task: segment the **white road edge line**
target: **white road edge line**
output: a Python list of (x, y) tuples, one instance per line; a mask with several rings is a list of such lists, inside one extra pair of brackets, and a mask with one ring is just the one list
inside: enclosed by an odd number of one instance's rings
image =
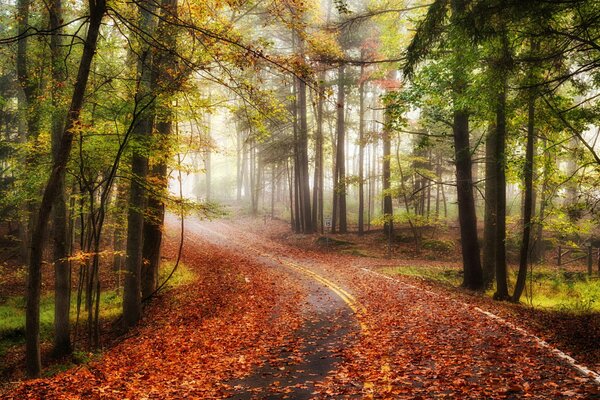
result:
[(574, 369), (600, 386), (600, 374), (580, 364), (572, 357), (551, 345), (537, 336), (493, 313), (484, 310), (478, 307), (474, 307), (466, 303), (434, 292), (429, 290), (420, 288), (414, 285), (406, 283), (367, 268), (359, 268), (363, 271), (394, 282), (398, 284), (448, 300), (461, 305), (469, 309), (473, 309), (486, 316), (518, 332), (525, 337), (533, 340), (540, 347), (550, 350), (554, 355), (563, 360)]

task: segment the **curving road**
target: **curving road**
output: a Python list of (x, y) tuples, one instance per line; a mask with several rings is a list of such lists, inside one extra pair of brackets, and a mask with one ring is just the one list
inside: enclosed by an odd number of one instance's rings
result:
[[(311, 293), (305, 312), (314, 318), (295, 334), (309, 344), (301, 350), (310, 357), (282, 375), (278, 371), (281, 366), (269, 364), (233, 385), (240, 391), (233, 398), (401, 398), (578, 398), (587, 399), (600, 398), (600, 377), (536, 337), (488, 312), (404, 281), (392, 279), (373, 271), (371, 261), (364, 258), (302, 250), (271, 240), (260, 232), (260, 225), (252, 226), (227, 222), (203, 222), (193, 221), (187, 227), (207, 240), (235, 252), (242, 252), (253, 257), (267, 268), (277, 268), (295, 276)], [(342, 353), (335, 350), (341, 343), (345, 344)], [(277, 390), (272, 394), (273, 382), (277, 382)]]

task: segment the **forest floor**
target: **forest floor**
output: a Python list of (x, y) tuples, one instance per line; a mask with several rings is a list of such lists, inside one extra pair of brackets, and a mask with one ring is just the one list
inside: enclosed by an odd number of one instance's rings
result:
[[(139, 327), (92, 362), (49, 378), (22, 382), (0, 395), (1, 399), (44, 398), (196, 398), (200, 399), (223, 398), (376, 398), (381, 399), (428, 398), (600, 398), (600, 382), (587, 377), (547, 347), (542, 347), (530, 331), (594, 367), (598, 367), (597, 346), (588, 348), (589, 357), (583, 358), (582, 348), (562, 346), (561, 335), (550, 336), (548, 324), (529, 321), (533, 314), (518, 307), (494, 303), (485, 298), (412, 277), (382, 275), (400, 264), (431, 264), (434, 260), (386, 259), (321, 246), (317, 235), (290, 235), (285, 223), (245, 219), (233, 221), (187, 221), (184, 263), (196, 272), (196, 280), (158, 297), (151, 305)], [(173, 257), (177, 242), (176, 234), (172, 232), (165, 253)], [(455, 265), (455, 261), (441, 260), (441, 264)], [(520, 331), (504, 320), (526, 329)], [(177, 222), (171, 217), (169, 223), (173, 228)]]

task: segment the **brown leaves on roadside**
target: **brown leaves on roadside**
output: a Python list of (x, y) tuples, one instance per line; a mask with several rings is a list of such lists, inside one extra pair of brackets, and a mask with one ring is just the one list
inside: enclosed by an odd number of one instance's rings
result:
[[(201, 244), (197, 237), (189, 237), (183, 261), (198, 274), (197, 281), (164, 294), (153, 302), (139, 328), (121, 343), (106, 351), (100, 360), (51, 378), (26, 381), (10, 392), (0, 397), (4, 399), (134, 399), (192, 398), (203, 399), (225, 397), (229, 391), (227, 381), (247, 374), (263, 362), (270, 349), (280, 347), (301, 323), (298, 314), (298, 305), (302, 300), (302, 290), (284, 274), (273, 271), (265, 272), (264, 268), (243, 257), (224, 252), (213, 246)], [(170, 245), (166, 255), (173, 255), (174, 249)]]

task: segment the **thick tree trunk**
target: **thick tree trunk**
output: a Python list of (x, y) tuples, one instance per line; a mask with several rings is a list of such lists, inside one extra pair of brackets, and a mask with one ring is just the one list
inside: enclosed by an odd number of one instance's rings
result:
[[(167, 162), (171, 153), (169, 147), (169, 137), (172, 133), (173, 119), (173, 113), (171, 109), (171, 96), (177, 88), (177, 76), (172, 72), (176, 62), (172, 52), (158, 52), (154, 57), (153, 61), (156, 79), (153, 83), (161, 93), (158, 109), (160, 114), (156, 122), (156, 129), (158, 146), (151, 172), (153, 180), (156, 184), (154, 188), (155, 193), (148, 198), (147, 210), (149, 218), (144, 221), (143, 256), (142, 273), (142, 299), (146, 299), (154, 293), (158, 286), (158, 282), (165, 211), (165, 199), (168, 188)], [(176, 37), (167, 30), (171, 28), (167, 22), (177, 17), (177, 0), (161, 0), (161, 7), (162, 17), (159, 22), (157, 30), (160, 36), (165, 35), (170, 49), (176, 50)], [(210, 161), (207, 170), (207, 200), (210, 200)]]
[(464, 275), (463, 286), (473, 290), (482, 290), (483, 282), (479, 244), (477, 234), (477, 223), (473, 191), (472, 168), (471, 151), (469, 141), (469, 117), (467, 111), (455, 110), (454, 115), (453, 130), (455, 150), (457, 191), (458, 207)]
[[(68, 221), (65, 194), (65, 180), (64, 176), (58, 182), (57, 194), (53, 203), (52, 222), (54, 234), (53, 241), (53, 255), (55, 274), (55, 302), (53, 354), (57, 357), (70, 353), (71, 349), (70, 332), (70, 311), (71, 277), (70, 264), (68, 260), (69, 250)], [(53, 33), (50, 40), (50, 47), (52, 62), (52, 103), (53, 107), (52, 114), (52, 143), (53, 163), (58, 161), (60, 141), (65, 122), (65, 111), (61, 107), (61, 101), (64, 95), (64, 83), (66, 79), (66, 72), (63, 65), (64, 59), (62, 32), (61, 26), (63, 17), (62, 0), (53, 0), (50, 9), (50, 27)]]
[(41, 288), (41, 264), (48, 219), (50, 215), (55, 198), (59, 192), (61, 182), (64, 178), (66, 165), (68, 161), (73, 141), (73, 134), (76, 129), (83, 103), (92, 61), (96, 50), (100, 27), (106, 8), (106, 4), (104, 0), (89, 1), (90, 8), (89, 25), (72, 97), (64, 129), (58, 149), (56, 159), (53, 163), (52, 169), (44, 190), (32, 236), (28, 281), (28, 289), (26, 317), (26, 364), (28, 376), (39, 376), (41, 368), (39, 333), (40, 316), (39, 312)]
[(496, 140), (495, 136), (496, 130), (495, 124), (491, 124), (488, 130), (486, 141), (485, 174), (485, 200), (484, 223), (483, 265), (484, 283), (487, 288), (493, 283), (495, 275), (496, 225), (497, 195), (496, 168), (495, 169)]
[[(463, 286), (473, 290), (483, 290), (483, 274), (481, 264), (479, 243), (477, 233), (477, 225), (475, 203), (473, 192), (472, 163), (471, 150), (469, 140), (469, 116), (468, 111), (459, 105), (467, 87), (467, 72), (461, 62), (461, 56), (464, 50), (457, 44), (454, 49), (456, 59), (458, 63), (453, 72), (454, 100), (453, 130), (455, 153), (457, 194), (464, 276), (463, 281)], [(465, 12), (466, 6), (466, 0), (451, 0), (452, 14), (452, 23), (460, 35), (453, 40), (462, 39), (460, 32), (462, 21), (461, 19)]]

